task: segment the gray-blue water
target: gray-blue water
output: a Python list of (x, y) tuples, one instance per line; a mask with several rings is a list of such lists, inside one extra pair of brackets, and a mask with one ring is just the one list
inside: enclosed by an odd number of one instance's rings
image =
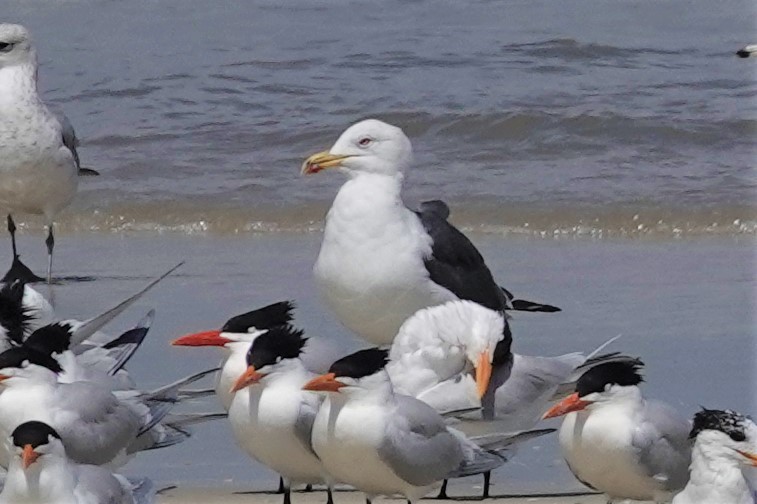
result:
[(378, 117), (403, 127), (415, 144), (416, 166), (408, 180), (408, 199), (443, 197), (453, 202), (457, 222), (468, 227), (487, 225), (491, 231), (579, 232), (600, 229), (615, 235), (651, 230), (668, 234), (755, 231), (755, 136), (757, 132), (756, 61), (737, 59), (734, 51), (757, 38), (754, 3), (747, 0), (690, 3), (684, 0), (385, 1), (352, 0), (231, 2), (179, 1), (46, 1), (4, 0), (1, 18), (27, 25), (35, 36), (40, 58), (40, 86), (48, 100), (64, 109), (78, 129), (84, 163), (102, 170), (103, 177), (81, 181), (81, 198), (62, 219), (63, 230), (168, 229), (186, 232), (210, 230), (238, 232), (312, 228), (341, 182), (340, 176), (298, 177), (298, 167), (307, 154), (329, 147), (344, 128), (365, 117)]

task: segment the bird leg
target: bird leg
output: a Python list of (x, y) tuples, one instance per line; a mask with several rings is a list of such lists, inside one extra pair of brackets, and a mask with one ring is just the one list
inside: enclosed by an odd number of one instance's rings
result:
[(488, 471), (484, 473), (484, 485), (482, 499), (486, 499), (490, 497), (489, 491), (490, 485), (491, 471)]
[(311, 492), (313, 491), (313, 487), (312, 484), (306, 484), (304, 491), (307, 492)]
[(330, 485), (328, 485), (327, 488), (327, 503), (325, 504), (334, 504), (333, 494), (332, 489)]
[(51, 285), (52, 275), (52, 270), (53, 250), (54, 246), (53, 225), (54, 224), (50, 223), (48, 229), (48, 235), (45, 241), (47, 246), (48, 256), (47, 282), (47, 283)]
[(7, 216), (7, 227), (9, 232), (11, 236), (12, 244), (12, 249), (14, 258), (18, 256), (15, 237), (15, 233), (17, 229), (14, 221), (10, 213)]
[(283, 494), (285, 491), (284, 481), (282, 477), (280, 476), (278, 489), (277, 489), (276, 493), (279, 494)]
[(16, 226), (12, 216), (8, 213), (7, 220), (8, 230), (11, 235), (13, 254), (12, 266), (0, 281), (6, 283), (18, 280), (24, 283), (31, 283), (45, 280), (33, 273), (26, 265), (22, 263), (18, 254), (15, 239)]
[(449, 480), (445, 479), (436, 498), (437, 499), (447, 499), (449, 498), (447, 494), (447, 487), (448, 481)]
[(290, 486), (288, 481), (284, 483), (284, 497), (283, 504), (291, 504), (291, 491)]

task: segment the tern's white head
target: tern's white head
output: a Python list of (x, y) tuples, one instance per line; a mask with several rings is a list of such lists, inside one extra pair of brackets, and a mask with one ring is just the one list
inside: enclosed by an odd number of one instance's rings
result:
[(704, 409), (695, 415), (690, 437), (695, 439), (695, 448), (701, 455), (709, 460), (729, 461), (739, 465), (757, 466), (757, 426), (752, 420), (745, 416), (730, 410), (710, 410)]
[(639, 359), (631, 362), (611, 362), (593, 367), (582, 375), (576, 383), (576, 392), (567, 397), (544, 414), (544, 418), (550, 418), (585, 409), (621, 401), (639, 401), (641, 397), (638, 385), (644, 380), (638, 370), (644, 365)]
[(45, 464), (49, 457), (65, 457), (65, 450), (60, 437), (54, 429), (45, 423), (37, 421), (28, 421), (15, 428), (8, 441), (10, 446), (10, 452), (16, 457), (24, 471), (35, 471)]
[(503, 315), (471, 301), (451, 301), (441, 305), (419, 310), (403, 324), (393, 342), (390, 352), (390, 360), (412, 367), (431, 367), (441, 379), (448, 379), (463, 372), (474, 370), (479, 397), (483, 396), (488, 387), (491, 376), (494, 351), (498, 342), (502, 340), (505, 322)]
[(57, 382), (57, 375), (63, 371), (58, 362), (50, 356), (24, 347), (15, 347), (0, 353), (0, 386), (10, 386), (21, 385), (30, 381), (37, 383)]
[(385, 368), (388, 358), (388, 350), (373, 348), (353, 353), (336, 361), (325, 375), (318, 376), (303, 386), (304, 390), (327, 392), (336, 392), (351, 397), (356, 397), (376, 394), (381, 395), (391, 394), (392, 389), (390, 380)]
[[(230, 318), (220, 330), (213, 330), (194, 333), (183, 336), (173, 341), (171, 345), (180, 346), (217, 346), (229, 348), (236, 347), (235, 343), (249, 344), (258, 336), (264, 333), (270, 328), (289, 323), (293, 317), (294, 303), (290, 301), (282, 301)], [(245, 351), (249, 347), (245, 346)]]
[(246, 356), (247, 369), (237, 379), (230, 392), (236, 392), (244, 388), (260, 382), (265, 383), (268, 377), (287, 370), (294, 362), (298, 361), (307, 340), (303, 335), (303, 331), (298, 330), (287, 324), (283, 326), (278, 326), (259, 336), (253, 341)]
[(378, 120), (368, 119), (355, 124), (346, 129), (328, 152), (320, 152), (309, 157), (303, 164), (302, 174), (313, 174), (327, 168), (337, 168), (351, 175), (362, 173), (370, 173), (388, 175), (397, 175), (408, 169), (412, 161), (412, 147), (410, 141), (401, 129)]
[(2, 23), (0, 26), (0, 69), (16, 65), (30, 63), (36, 63), (36, 57), (30, 35), (26, 28), (20, 25), (14, 24)]

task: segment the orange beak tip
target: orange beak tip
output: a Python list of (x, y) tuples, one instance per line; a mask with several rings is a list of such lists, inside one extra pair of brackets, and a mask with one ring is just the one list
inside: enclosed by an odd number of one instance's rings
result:
[(245, 372), (241, 375), (231, 388), (230, 393), (235, 393), (259, 381), (266, 375), (257, 372), (253, 366), (249, 366)]
[(336, 392), (341, 388), (345, 386), (345, 384), (337, 380), (334, 373), (328, 373), (314, 378), (305, 384), (302, 388), (303, 390), (314, 391)]
[(29, 444), (24, 446), (22, 454), (22, 465), (23, 469), (27, 469), (30, 466), (39, 458), (40, 454), (34, 451), (33, 447)]
[(585, 409), (591, 402), (580, 399), (577, 393), (573, 393), (555, 405), (546, 412), (543, 415), (542, 419), (548, 419), (564, 415), (568, 413)]

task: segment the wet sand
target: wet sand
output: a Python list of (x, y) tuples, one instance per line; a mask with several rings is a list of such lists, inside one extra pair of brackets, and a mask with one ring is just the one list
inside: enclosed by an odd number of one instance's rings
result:
[[(610, 349), (641, 356), (646, 362), (644, 394), (667, 401), (688, 417), (703, 406), (755, 413), (755, 389), (742, 384), (754, 382), (755, 328), (755, 237), (747, 236), (670, 240), (533, 239), (470, 233), (499, 281), (521, 297), (558, 305), (564, 310), (556, 314), (515, 314), (513, 319), (514, 349), (524, 354), (555, 355), (573, 351), (590, 351), (614, 336), (623, 335)], [(130, 328), (152, 307), (157, 317), (145, 342), (128, 366), (140, 387), (150, 389), (217, 364), (221, 355), (214, 349), (171, 348), (169, 341), (185, 333), (219, 327), (231, 316), (283, 299), (297, 300), (296, 322), (311, 337), (310, 360), (321, 366), (364, 345), (350, 337), (321, 305), (312, 284), (311, 268), (321, 240), (318, 233), (291, 234), (281, 233), (230, 235), (124, 234), (60, 234), (56, 240), (55, 274), (59, 276), (90, 276), (94, 281), (81, 282), (65, 281), (41, 292), (54, 295), (57, 312), (64, 317), (87, 318), (133, 294), (153, 278), (183, 259), (187, 263), (121, 316), (108, 328), (114, 333)], [(277, 476), (248, 458), (234, 443), (226, 420), (193, 427), (194, 436), (181, 445), (140, 454), (121, 470), (129, 477), (149, 476), (160, 488), (172, 484), (222, 490), (217, 494), (235, 498), (229, 489), (260, 490), (275, 488)], [(555, 435), (524, 444), (515, 457), (493, 475), (493, 495), (587, 491), (570, 473), (560, 455)], [(24, 233), (19, 244), (24, 260), (40, 272), (45, 266), (44, 235)], [(221, 407), (213, 398), (190, 406), (193, 411), (217, 411)], [(459, 483), (472, 488), (481, 484), (481, 478), (471, 477)], [(558, 421), (542, 425), (558, 427)], [(477, 494), (460, 490), (459, 495)]]
[[(200, 489), (188, 487), (182, 487), (163, 492), (156, 501), (161, 504), (205, 504), (209, 503), (228, 504), (281, 504), (283, 496), (276, 494), (224, 489)], [(450, 502), (463, 503), (486, 502), (496, 504), (523, 504), (527, 503), (550, 504), (605, 504), (606, 500), (603, 496), (586, 494), (558, 495), (530, 494), (513, 496), (497, 496), (485, 501), (473, 499), (458, 498), (448, 501), (438, 501), (431, 499), (435, 502)], [(292, 504), (323, 504), (325, 500), (325, 493), (316, 491), (311, 493), (298, 492), (292, 496)], [(363, 493), (346, 491), (336, 493), (334, 499), (336, 504), (365, 504)], [(408, 501), (402, 499), (390, 499), (380, 498), (373, 502), (389, 502), (399, 504), (404, 504)]]

